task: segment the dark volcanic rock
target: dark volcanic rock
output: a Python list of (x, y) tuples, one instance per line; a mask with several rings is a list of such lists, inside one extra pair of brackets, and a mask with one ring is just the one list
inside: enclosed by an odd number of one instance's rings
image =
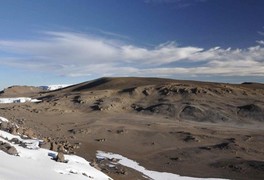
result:
[(229, 121), (230, 119), (224, 114), (222, 114), (222, 112), (215, 110), (217, 109), (209, 108), (203, 109), (199, 107), (191, 105), (186, 105), (181, 111), (179, 116), (184, 120), (190, 120), (200, 122), (218, 122)]
[(199, 119), (204, 118), (205, 114), (204, 114), (203, 110), (200, 109), (200, 108), (193, 106), (188, 105), (186, 106), (185, 106), (180, 114), (180, 117), (186, 119)]
[(168, 115), (175, 116), (176, 110), (175, 106), (172, 104), (168, 104), (160, 103), (162, 104), (157, 104), (152, 106), (146, 107), (148, 108), (144, 109), (154, 113)]
[(139, 112), (151, 113), (165, 115), (173, 117), (177, 116), (176, 115), (176, 109), (175, 105), (166, 103), (157, 103), (159, 104), (152, 105), (145, 108), (139, 105), (133, 104), (131, 106), (133, 109)]
[(9, 141), (16, 144), (20, 144), (22, 142), (20, 140), (16, 138), (13, 138)]
[[(224, 160), (211, 164), (211, 166), (218, 168), (222, 168), (229, 169), (229, 170), (241, 173), (250, 173), (254, 172), (256, 176), (261, 176), (261, 173), (263, 176), (264, 168), (264, 162), (260, 161), (255, 161), (251, 160), (251, 161), (246, 160), (228, 159), (226, 160), (224, 162)], [(252, 179), (254, 179), (253, 177)]]
[(264, 110), (259, 107), (258, 105), (252, 104), (247, 104), (249, 105), (240, 106), (239, 105), (238, 110), (237, 112), (238, 116), (244, 118), (251, 119), (259, 121), (264, 121)]

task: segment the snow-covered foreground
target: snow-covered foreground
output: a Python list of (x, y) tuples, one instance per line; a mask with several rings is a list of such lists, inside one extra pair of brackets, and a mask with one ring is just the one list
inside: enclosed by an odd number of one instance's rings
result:
[[(98, 158), (96, 159), (104, 159), (106, 158), (111, 159), (115, 159), (119, 160), (116, 163), (112, 162), (112, 165), (118, 164), (117, 163), (135, 170), (142, 173), (143, 174), (147, 177), (151, 179), (158, 180), (196, 180), (203, 179), (217, 180), (216, 178), (198, 178), (182, 176), (175, 174), (164, 172), (160, 172), (148, 170), (141, 166), (135, 161), (129, 159), (121, 155), (117, 154), (109, 153), (101, 151), (97, 151), (96, 157)], [(221, 179), (217, 179), (219, 180)]]
[(66, 84), (62, 84), (60, 85), (50, 85), (40, 86), (40, 88), (44, 90), (51, 91), (63, 88), (70, 86), (72, 85)]
[[(90, 166), (89, 162), (82, 158), (74, 155), (65, 155), (65, 159), (69, 162), (65, 163), (55, 162), (52, 158), (56, 156), (57, 152), (39, 148), (39, 144), (40, 140), (34, 139), (25, 140), (18, 136), (13, 135), (1, 130), (0, 131), (0, 141), (7, 142), (13, 138), (16, 138), (25, 143), (26, 147), (19, 146), (18, 144), (12, 144), (17, 150), (19, 156), (10, 155), (0, 150), (0, 180), (24, 180), (22, 179), (54, 180), (60, 179), (67, 180), (83, 180), (87, 179), (110, 180), (111, 178), (104, 174), (100, 171)], [(0, 117), (0, 123), (7, 119)]]
[(18, 103), (33, 102), (40, 102), (41, 100), (34, 99), (26, 97), (18, 97), (14, 98), (0, 98), (0, 104), (14, 103)]

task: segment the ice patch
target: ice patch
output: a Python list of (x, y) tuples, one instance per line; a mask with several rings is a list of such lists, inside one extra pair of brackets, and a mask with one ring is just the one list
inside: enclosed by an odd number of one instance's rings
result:
[(101, 151), (97, 151), (96, 157), (99, 159), (103, 159), (107, 158), (109, 159), (113, 159), (113, 158), (118, 160), (117, 164), (118, 163), (122, 165), (133, 169), (140, 172), (146, 176), (147, 178), (155, 180), (197, 180), (201, 179), (215, 180), (219, 180), (221, 179), (213, 178), (199, 178), (182, 176), (175, 174), (164, 172), (160, 172), (148, 170), (141, 166), (135, 161), (129, 159), (121, 155), (117, 154), (109, 153)]

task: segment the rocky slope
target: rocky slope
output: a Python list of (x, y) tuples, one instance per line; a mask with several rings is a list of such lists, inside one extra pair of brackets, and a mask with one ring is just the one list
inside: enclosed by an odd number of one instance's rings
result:
[(96, 160), (96, 152), (99, 150), (116, 153), (137, 161), (143, 166), (150, 170), (163, 171), (183, 175), (197, 177), (207, 177), (237, 179), (263, 179), (264, 165), (264, 144), (263, 140), (264, 136), (264, 85), (257, 83), (228, 84), (153, 78), (102, 78), (86, 82), (50, 92), (39, 92), (30, 97), (39, 99), (43, 102), (35, 103), (11, 104), (0, 104), (0, 115), (18, 123), (22, 123), (24, 127), (36, 130), (36, 136), (42, 139), (52, 136), (52, 140), (46, 140), (48, 147), (53, 141), (60, 142), (67, 142), (72, 145), (77, 144), (78, 148), (72, 148), (72, 152), (85, 158), (101, 169), (110, 176), (117, 179), (142, 179), (141, 174), (125, 167), (118, 169), (107, 167), (100, 161)]
[(251, 123), (264, 121), (264, 85), (254, 83), (236, 84), (210, 83), (190, 81), (183, 81), (167, 79), (149, 78), (103, 78), (80, 84), (54, 92), (46, 93), (39, 98), (48, 102), (55, 102), (66, 101), (69, 106), (84, 112), (95, 111), (103, 111), (129, 113), (135, 113), (147, 115), (156, 115), (181, 121), (189, 120), (192, 121), (204, 122)]

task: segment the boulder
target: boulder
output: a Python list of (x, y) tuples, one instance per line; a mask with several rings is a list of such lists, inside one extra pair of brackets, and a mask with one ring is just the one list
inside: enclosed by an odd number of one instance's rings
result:
[(31, 130), (33, 129), (28, 128), (30, 129), (24, 129), (24, 130), (23, 134), (29, 137), (29, 138), (33, 138), (34, 134), (35, 133)]
[(1, 142), (0, 147), (0, 149), (4, 151), (5, 152), (7, 152), (5, 151), (11, 147), (11, 145), (10, 144), (5, 142)]
[(11, 146), (6, 152), (11, 155), (17, 155), (18, 153), (15, 147)]
[(58, 149), (58, 145), (54, 142), (51, 142), (51, 146), (50, 150), (55, 151), (59, 150)]
[(55, 160), (58, 162), (65, 162), (64, 154), (62, 152), (58, 152), (58, 153)]
[(8, 143), (0, 141), (0, 150), (1, 150), (11, 155), (17, 155), (18, 153), (15, 147), (12, 146)]
[(5, 122), (5, 121), (1, 123), (1, 130), (6, 130), (8, 127), (8, 122)]
[(16, 135), (17, 135), (17, 128), (15, 127), (11, 127), (10, 132), (11, 134)]
[(51, 143), (49, 142), (43, 142), (39, 145), (40, 147), (41, 148), (50, 150), (51, 148)]
[(57, 150), (59, 152), (65, 152), (64, 146), (60, 144), (59, 143)]
[(20, 127), (17, 129), (17, 133), (21, 135), (24, 133), (22, 132), (24, 132), (22, 127)]
[(16, 144), (20, 144), (22, 142), (20, 140), (16, 138), (13, 138), (9, 141)]

